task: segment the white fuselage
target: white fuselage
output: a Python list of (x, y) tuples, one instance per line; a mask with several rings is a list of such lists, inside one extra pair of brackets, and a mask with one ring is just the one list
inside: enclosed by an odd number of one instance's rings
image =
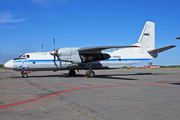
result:
[[(145, 51), (143, 52), (138, 50), (141, 48), (122, 48), (124, 49), (120, 49), (113, 52), (103, 52), (110, 55), (110, 58), (106, 60), (98, 61), (94, 61), (90, 63), (77, 63), (77, 64), (69, 62), (65, 62), (61, 61), (61, 64), (57, 57), (55, 61), (54, 60), (54, 56), (51, 55), (50, 52), (45, 52), (27, 53), (23, 54), (20, 58), (16, 58), (9, 61), (5, 63), (5, 66), (8, 68), (19, 71), (43, 71), (50, 70), (48, 71), (54, 70), (52, 71), (61, 70), (76, 70), (87, 69), (90, 67), (93, 69), (104, 69), (115, 68), (119, 68), (143, 61), (152, 59), (153, 58), (150, 54)], [(55, 65), (54, 61), (55, 62), (57, 63)]]

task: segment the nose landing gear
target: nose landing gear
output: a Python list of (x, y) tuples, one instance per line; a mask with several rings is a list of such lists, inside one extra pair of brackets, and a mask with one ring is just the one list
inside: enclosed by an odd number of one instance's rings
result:
[(28, 78), (28, 73), (32, 73), (30, 72), (29, 72), (25, 71), (27, 72), (22, 71), (21, 73), (23, 78)]
[(28, 74), (26, 72), (22, 71), (21, 73), (23, 78), (27, 78), (28, 76)]

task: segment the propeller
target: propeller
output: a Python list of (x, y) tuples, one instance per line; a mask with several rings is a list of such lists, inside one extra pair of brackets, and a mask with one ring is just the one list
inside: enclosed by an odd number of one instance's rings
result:
[(54, 56), (54, 60), (53, 60), (57, 68), (58, 68), (58, 65), (56, 63), (56, 56), (60, 62), (60, 68), (62, 66), (61, 63), (61, 61), (58, 54), (58, 50), (55, 50), (55, 38), (53, 38), (54, 46), (54, 51), (50, 52), (50, 54)]

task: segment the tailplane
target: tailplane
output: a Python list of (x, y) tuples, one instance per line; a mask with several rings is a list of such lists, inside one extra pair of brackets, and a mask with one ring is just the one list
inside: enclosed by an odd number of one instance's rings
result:
[(145, 25), (138, 41), (138, 43), (134, 44), (138, 46), (139, 46), (141, 51), (147, 51), (155, 49), (155, 23), (148, 21), (147, 21)]
[(174, 47), (177, 47), (175, 45), (172, 45), (164, 47), (156, 49), (154, 49), (146, 52), (151, 53), (159, 53), (165, 51)]

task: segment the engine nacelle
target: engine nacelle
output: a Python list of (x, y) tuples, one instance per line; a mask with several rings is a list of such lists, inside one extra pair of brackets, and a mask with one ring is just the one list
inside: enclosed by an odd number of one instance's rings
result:
[(61, 48), (57, 50), (59, 58), (61, 61), (74, 63), (78, 64), (76, 63), (85, 63), (93, 61), (105, 60), (110, 58), (110, 55), (106, 53), (96, 52), (98, 53), (79, 53), (78, 49), (80, 48)]
[(82, 63), (81, 59), (79, 55), (79, 52), (77, 50), (80, 48), (62, 48), (58, 49), (58, 54), (61, 61), (67, 62), (78, 63)]

